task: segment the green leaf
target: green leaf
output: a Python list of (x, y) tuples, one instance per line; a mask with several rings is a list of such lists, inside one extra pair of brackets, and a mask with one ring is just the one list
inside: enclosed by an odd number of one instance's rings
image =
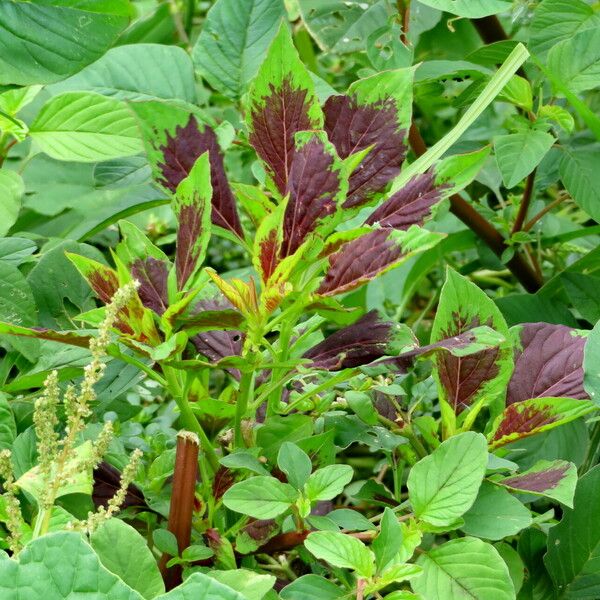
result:
[(193, 65), (189, 55), (180, 47), (155, 44), (129, 44), (111, 49), (101, 58), (75, 75), (49, 87), (53, 94), (70, 91), (88, 91), (115, 98), (131, 100), (176, 99), (194, 103), (196, 99)]
[(304, 543), (307, 549), (316, 557), (327, 562), (336, 567), (352, 569), (360, 576), (367, 578), (372, 577), (374, 570), (374, 554), (359, 540), (348, 535), (337, 532), (324, 531), (310, 533)]
[(345, 597), (345, 590), (323, 577), (312, 574), (304, 575), (295, 580), (284, 588), (280, 593), (282, 600), (313, 600), (318, 597), (321, 600), (340, 600)]
[(107, 569), (116, 575), (125, 583), (149, 600), (165, 591), (164, 584), (157, 563), (148, 546), (146, 541), (134, 528), (116, 517), (104, 522), (98, 530), (94, 532), (90, 539), (90, 543), (101, 562)]
[(133, 155), (142, 151), (142, 143), (135, 119), (123, 102), (97, 94), (88, 92), (66, 92), (51, 99), (42, 108), (30, 127), (30, 135), (44, 152), (57, 160), (70, 160), (82, 162), (92, 162)]
[(317, 470), (313, 473), (308, 480), (305, 487), (305, 491), (307, 496), (312, 503), (318, 500), (330, 500), (342, 493), (345, 487), (351, 480), (353, 476), (353, 470), (351, 466), (347, 465), (330, 465)]
[(594, 327), (588, 336), (584, 350), (583, 371), (584, 369), (584, 388), (594, 403), (600, 404), (600, 320)]
[(155, 529), (152, 533), (153, 542), (158, 550), (170, 556), (178, 556), (179, 554), (178, 544), (176, 536), (170, 531), (166, 529)]
[(272, 476), (255, 476), (235, 484), (223, 495), (223, 502), (227, 508), (253, 517), (257, 519), (269, 519), (277, 517), (289, 509), (298, 497), (298, 493), (291, 485), (280, 482)]
[(556, 140), (553, 136), (545, 132), (529, 128), (526, 132), (498, 136), (494, 137), (494, 149), (498, 166), (502, 175), (504, 185), (509, 188), (514, 187), (536, 168)]
[(260, 461), (254, 455), (247, 451), (236, 451), (218, 460), (221, 464), (231, 469), (247, 469), (259, 475), (269, 475), (269, 473)]
[(563, 147), (563, 155), (559, 167), (560, 176), (568, 192), (579, 206), (598, 222), (600, 222), (600, 171), (597, 167), (600, 156), (600, 146), (594, 145), (578, 148)]
[(107, 600), (141, 600), (141, 596), (104, 567), (92, 549), (77, 532), (56, 532), (33, 540), (18, 554), (18, 560), (6, 558), (0, 561), (0, 596), (4, 600), (39, 600), (43, 598), (54, 600), (71, 600), (76, 597), (86, 597)]
[(270, 575), (260, 574), (244, 568), (233, 570), (214, 570), (207, 573), (208, 576), (240, 593), (247, 600), (262, 600), (272, 588), (276, 580), (276, 576)]
[(420, 460), (410, 471), (407, 483), (411, 505), (416, 516), (430, 524), (439, 527), (450, 525), (472, 506), (477, 496), (487, 466), (487, 445), (484, 437), (480, 433), (466, 432), (446, 440), (428, 456)]
[(507, 325), (497, 306), (481, 289), (464, 277), (448, 268), (446, 281), (442, 289), (440, 299), (431, 334), (431, 344), (463, 333), (480, 326), (491, 327), (504, 338), (505, 342), (495, 347), (464, 357), (454, 356), (446, 352), (438, 354), (435, 358), (435, 373), (443, 409), (448, 415), (464, 413), (469, 418), (469, 411), (481, 402), (488, 404), (505, 395), (507, 384), (513, 369), (512, 349)]
[[(75, 449), (74, 456), (67, 461), (65, 465), (66, 472), (73, 474), (58, 488), (56, 498), (70, 494), (83, 494), (91, 496), (93, 487), (92, 474), (92, 469), (90, 461), (93, 449), (91, 441), (86, 441)], [(40, 467), (36, 465), (17, 479), (16, 485), (20, 488), (33, 496), (39, 504), (41, 500), (46, 486), (46, 479), (41, 475)], [(90, 465), (85, 470), (81, 467), (85, 464)], [(57, 465), (53, 465), (54, 470)]]
[(600, 573), (597, 567), (600, 556), (600, 505), (598, 501), (600, 494), (600, 466), (596, 466), (581, 478), (576, 487), (573, 509), (565, 509), (561, 522), (550, 529), (548, 541), (548, 550), (544, 562), (561, 598), (570, 599), (595, 598), (600, 595)]
[(421, 3), (436, 9), (452, 13), (461, 17), (472, 18), (480, 18), (506, 11), (510, 9), (511, 5), (508, 0), (420, 0)]
[(156, 597), (157, 600), (248, 600), (246, 596), (206, 574), (197, 572), (186, 579), (184, 583), (174, 589), (169, 593)]
[(206, 17), (201, 31), (192, 51), (192, 57), (197, 70), (213, 88), (227, 96), (236, 99), (241, 96), (249, 82), (256, 73), (285, 13), (282, 0), (247, 0), (241, 3), (236, 0), (219, 0), (213, 4)]
[(396, 557), (402, 546), (403, 539), (402, 528), (394, 512), (386, 506), (380, 525), (380, 531), (370, 547), (375, 554), (377, 571), (380, 574), (390, 562)]
[(2, 200), (0, 204), (0, 236), (6, 235), (17, 219), (21, 206), (21, 201), (24, 191), (24, 184), (21, 176), (17, 173), (3, 168), (0, 172), (0, 196)]
[[(37, 324), (36, 306), (31, 287), (18, 269), (13, 265), (0, 261), (0, 320), (12, 325), (29, 327)], [(9, 337), (9, 343), (33, 363), (36, 359), (39, 346), (38, 342), (33, 340), (23, 340), (19, 338)]]
[(532, 52), (542, 56), (553, 46), (559, 42), (569, 39), (580, 31), (600, 26), (600, 15), (587, 3), (581, 0), (544, 0), (535, 9), (530, 28), (529, 46)]
[(9, 449), (11, 448), (17, 433), (16, 425), (14, 416), (6, 394), (0, 392), (0, 450)]
[(597, 22), (595, 27), (581, 31), (573, 36), (558, 43), (548, 52), (547, 65), (554, 75), (567, 84), (571, 93), (578, 93), (596, 88), (600, 85), (600, 22)]
[(436, 547), (419, 557), (417, 563), (423, 567), (423, 574), (412, 582), (412, 588), (426, 599), (481, 600), (515, 600), (515, 592), (507, 567), (495, 548), (489, 544), (475, 538), (466, 537), (452, 540)]
[(297, 489), (301, 489), (308, 480), (312, 470), (312, 464), (308, 455), (295, 444), (290, 442), (284, 442), (281, 446), (279, 450), (277, 462), (278, 466), (286, 475), (289, 483)]
[(23, 85), (55, 82), (65, 78), (102, 56), (128, 24), (130, 11), (129, 0), (111, 0), (100, 2), (89, 1), (79, 2), (62, 2), (56, 0), (41, 2), (0, 2), (0, 84), (16, 84)]
[(484, 481), (474, 504), (463, 516), (464, 524), (461, 528), (466, 534), (492, 540), (499, 540), (515, 534), (531, 525), (532, 519), (529, 510), (506, 490), (492, 483)]

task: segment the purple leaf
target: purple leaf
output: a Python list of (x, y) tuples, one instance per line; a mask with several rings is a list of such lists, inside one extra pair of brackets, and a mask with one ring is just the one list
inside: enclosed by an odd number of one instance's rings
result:
[(582, 399), (590, 398), (583, 388), (583, 353), (586, 339), (569, 327), (546, 323), (527, 323), (522, 325), (519, 333), (520, 349), (517, 345), (515, 368), (508, 387), (507, 404), (511, 404), (532, 398), (549, 396)]
[(391, 227), (403, 230), (415, 224), (421, 225), (430, 214), (432, 207), (440, 201), (442, 197), (441, 191), (442, 186), (436, 186), (434, 182), (434, 172), (428, 172), (414, 177), (402, 188), (382, 204), (369, 216), (366, 223), (372, 225), (377, 223), (382, 227)]
[(212, 222), (216, 225), (229, 230), (236, 235), (241, 238), (243, 234), (233, 194), (228, 182), (224, 167), (223, 158), (215, 133), (207, 124), (201, 129), (195, 117), (191, 114), (186, 125), (177, 127), (173, 136), (167, 133), (167, 142), (160, 147), (164, 156), (163, 162), (159, 164), (162, 174), (162, 183), (173, 193), (181, 181), (188, 176), (197, 158), (208, 150), (211, 170), (211, 184), (213, 189), (212, 200)]
[(396, 102), (390, 98), (364, 105), (354, 96), (331, 96), (324, 105), (325, 129), (342, 159), (373, 146), (371, 150), (350, 177), (348, 196), (344, 208), (359, 206), (369, 201), (373, 194), (384, 190), (387, 184), (398, 175), (407, 151), (404, 141), (406, 130), (399, 128)]
[(296, 137), (296, 147), (289, 174), (286, 191), (289, 197), (284, 216), (283, 229), (283, 241), (281, 249), (281, 259), (295, 252), (310, 233), (314, 231), (321, 221), (336, 211), (338, 197), (345, 192), (341, 175), (339, 161), (332, 146), (327, 143), (324, 135), (310, 133), (306, 135), (301, 134)]
[(376, 311), (372, 310), (353, 324), (341, 329), (307, 351), (303, 357), (311, 360), (314, 368), (332, 371), (359, 366), (370, 363), (386, 354), (389, 348), (394, 328), (394, 323), (382, 321)]
[(164, 261), (149, 256), (148, 258), (135, 260), (130, 267), (131, 271), (133, 277), (141, 283), (138, 289), (138, 294), (143, 304), (159, 315), (163, 314), (168, 307), (167, 281), (169, 270), (169, 265)]
[[(93, 488), (92, 499), (96, 508), (102, 507), (106, 508), (109, 502), (115, 495), (118, 491), (120, 487), (121, 472), (109, 463), (103, 461), (93, 470)], [(152, 510), (148, 505), (142, 492), (135, 484), (130, 484), (127, 489), (121, 508), (139, 507), (145, 510)]]

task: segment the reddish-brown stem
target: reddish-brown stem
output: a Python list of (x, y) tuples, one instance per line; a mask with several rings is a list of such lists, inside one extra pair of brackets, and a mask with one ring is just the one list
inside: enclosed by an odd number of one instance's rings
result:
[[(451, 212), (464, 223), (482, 239), (499, 258), (507, 247), (503, 236), (481, 215), (477, 212), (473, 206), (458, 194), (453, 194), (450, 198), (450, 204)], [(534, 293), (540, 288), (543, 282), (538, 274), (524, 258), (522, 254), (516, 254), (507, 264), (508, 268), (528, 292)], [(409, 143), (417, 156), (424, 154), (426, 150), (426, 145), (418, 129), (413, 123), (409, 131)]]
[[(193, 512), (198, 471), (199, 442), (194, 433), (183, 431), (177, 437), (176, 459), (173, 480), (173, 489), (171, 498), (168, 525), (168, 530), (174, 534), (177, 540), (179, 555), (190, 545)], [(160, 566), (167, 591), (172, 589), (182, 582), (182, 570), (180, 565), (169, 567), (165, 566), (172, 557), (165, 554), (161, 557)]]
[(6, 145), (1, 155), (0, 156), (0, 167), (2, 166), (7, 156), (9, 151), (18, 141), (17, 139), (13, 139)]
[(559, 205), (564, 201), (565, 197), (561, 195), (553, 201), (547, 205), (539, 212), (530, 219), (523, 227), (524, 232), (530, 231), (533, 226), (542, 218), (553, 209)]
[(519, 208), (512, 230), (512, 234), (522, 230), (525, 219), (527, 215), (532, 198), (536, 172), (535, 168), (528, 176), (526, 180), (525, 188)]

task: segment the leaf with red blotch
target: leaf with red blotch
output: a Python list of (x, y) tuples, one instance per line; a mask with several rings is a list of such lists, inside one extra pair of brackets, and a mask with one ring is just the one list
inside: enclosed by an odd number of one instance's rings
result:
[(583, 416), (597, 408), (592, 402), (585, 400), (579, 400), (568, 398), (559, 398), (545, 397), (532, 399), (514, 403), (506, 407), (504, 411), (496, 420), (488, 437), (490, 449), (494, 449), (526, 437), (549, 430)]
[(431, 216), (434, 207), (447, 197), (459, 191), (472, 181), (482, 167), (490, 152), (489, 146), (471, 153), (451, 156), (440, 161), (426, 173), (416, 175), (408, 181), (405, 185), (395, 192), (368, 217), (366, 224), (378, 224), (382, 227), (392, 227), (398, 229), (405, 229), (413, 224), (422, 225), (427, 218)]
[(133, 224), (122, 220), (119, 224), (122, 238), (116, 248), (116, 254), (129, 270), (133, 278), (140, 283), (138, 293), (143, 304), (159, 315), (163, 314), (168, 306), (167, 282), (171, 264), (167, 256), (148, 239), (146, 235)]
[(247, 113), (249, 140), (266, 166), (267, 173), (282, 197), (286, 192), (293, 159), (295, 152), (294, 136), (296, 132), (323, 129), (323, 115), (316, 96), (313, 83), (309, 73), (300, 59), (294, 46), (287, 24), (282, 24), (250, 89)]
[[(282, 259), (295, 253), (309, 235), (317, 230), (324, 236), (335, 227), (335, 221), (333, 217), (338, 211), (346, 195), (348, 184), (343, 162), (339, 159), (334, 148), (328, 141), (325, 132), (298, 132), (295, 137), (295, 151), (292, 161), (286, 191), (288, 199), (283, 221), (283, 237), (280, 253)], [(323, 229), (325, 222), (330, 227)]]
[(584, 374), (583, 369), (583, 357), (586, 338), (570, 327), (546, 323), (527, 323), (510, 329), (516, 339), (515, 368), (508, 386), (507, 404), (544, 396), (567, 397), (578, 399), (589, 399), (583, 387)]
[(443, 236), (414, 226), (405, 231), (398, 231), (390, 229), (373, 229), (367, 234), (346, 243), (335, 253), (329, 257), (329, 263), (327, 271), (316, 293), (323, 296), (331, 296), (352, 290), (401, 263), (414, 254), (429, 249), (441, 240)]
[(210, 235), (210, 206), (212, 190), (210, 180), (210, 167), (208, 153), (204, 153), (197, 159), (188, 176), (179, 183), (175, 192), (173, 203), (173, 209), (178, 222), (175, 264), (176, 268), (178, 289), (182, 290), (200, 267), (205, 257)]
[(339, 330), (308, 350), (302, 357), (311, 360), (310, 367), (329, 371), (334, 371), (369, 364), (383, 356), (396, 353), (399, 348), (414, 345), (414, 338), (409, 329), (390, 322), (381, 320), (376, 310), (372, 310), (353, 324)]
[(286, 208), (286, 198), (277, 207), (264, 218), (258, 227), (256, 233), (253, 246), (253, 264), (263, 284), (266, 285), (274, 273), (280, 261), (281, 246), (283, 238), (283, 218)]
[(206, 122), (207, 118), (195, 107), (159, 101), (129, 103), (139, 119), (147, 155), (156, 181), (170, 193), (174, 193), (179, 183), (189, 175), (197, 159), (205, 152), (209, 152), (212, 193), (211, 202), (212, 206), (211, 217), (214, 224), (239, 238), (243, 238), (243, 232), (234, 197), (225, 172), (223, 157), (215, 131)]
[[(143, 306), (137, 291), (129, 301), (118, 313), (115, 327), (125, 335), (143, 344), (154, 346), (161, 343), (160, 337), (154, 323), (151, 311)], [(66, 253), (67, 258), (71, 261), (85, 279), (96, 294), (104, 304), (108, 304), (120, 286), (126, 282), (120, 282), (117, 272), (105, 265), (81, 255)], [(116, 255), (114, 260), (119, 261)]]
[(456, 356), (449, 352), (439, 353), (435, 356), (435, 367), (434, 374), (438, 382), (440, 401), (445, 404), (457, 415), (477, 403), (482, 402), (488, 404), (503, 396), (513, 367), (512, 350), (508, 328), (502, 315), (493, 301), (472, 282), (448, 268), (446, 281), (442, 289), (438, 308), (432, 328), (431, 339), (432, 344), (461, 334), (481, 325), (489, 326), (505, 338), (504, 342), (495, 347), (465, 356)]
[(562, 460), (547, 461), (542, 459), (531, 468), (521, 473), (493, 481), (494, 483), (505, 487), (514, 492), (530, 494), (549, 498), (557, 501), (571, 508), (573, 507), (573, 500), (577, 479), (577, 468), (573, 463)]
[(411, 121), (413, 68), (383, 72), (355, 82), (349, 87), (347, 95), (331, 96), (324, 105), (325, 129), (342, 159), (370, 148), (369, 152), (350, 176), (348, 196), (344, 204), (345, 208), (357, 207), (369, 202), (375, 194), (384, 191), (388, 183), (398, 175), (407, 152), (406, 137)]
[(14, 335), (22, 337), (27, 337), (52, 341), (64, 343), (70, 345), (84, 348), (88, 348), (91, 338), (86, 335), (81, 335), (76, 332), (64, 331), (56, 331), (45, 328), (30, 328), (4, 322), (0, 322), (0, 334)]

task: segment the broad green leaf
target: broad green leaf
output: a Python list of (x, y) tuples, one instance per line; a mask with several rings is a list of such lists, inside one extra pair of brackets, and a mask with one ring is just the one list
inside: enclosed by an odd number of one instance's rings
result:
[(374, 554), (359, 540), (348, 535), (337, 532), (324, 531), (310, 533), (304, 543), (307, 549), (316, 557), (327, 562), (336, 567), (352, 569), (360, 576), (367, 578), (372, 577), (374, 570)]
[(272, 575), (260, 574), (244, 568), (233, 570), (214, 570), (207, 573), (209, 577), (237, 591), (247, 600), (262, 600), (272, 588), (276, 581), (276, 577)]
[(277, 462), (279, 469), (285, 473), (290, 484), (297, 489), (301, 489), (308, 480), (312, 470), (312, 464), (308, 455), (295, 444), (290, 442), (284, 442), (281, 446), (279, 450)]
[(525, 565), (517, 550), (513, 546), (506, 542), (501, 542), (494, 544), (494, 546), (506, 564), (508, 568), (515, 590), (518, 594), (522, 586), (525, 575)]
[(0, 450), (9, 449), (11, 448), (17, 434), (17, 430), (15, 420), (7, 395), (0, 392)]
[(37, 245), (31, 240), (19, 237), (7, 237), (5, 238), (0, 238), (0, 260), (10, 264), (13, 266), (18, 266), (27, 260), (30, 255), (37, 251)]
[(13, 558), (0, 560), (0, 597), (4, 600), (39, 600), (43, 598), (50, 600), (72, 600), (77, 597), (93, 600), (142, 600), (141, 596), (103, 566), (95, 553), (78, 532), (55, 532), (33, 540), (18, 556), (18, 561)]
[(90, 542), (96, 554), (106, 569), (118, 576), (122, 581), (141, 594), (144, 598), (149, 600), (165, 591), (164, 584), (157, 563), (148, 546), (147, 542), (134, 528), (117, 518), (112, 518), (102, 524), (100, 528), (91, 535)]
[(321, 600), (340, 600), (345, 597), (345, 589), (318, 575), (311, 574), (304, 575), (295, 580), (285, 587), (280, 593), (282, 600), (313, 600), (318, 597)]
[(511, 3), (507, 0), (418, 0), (423, 4), (439, 10), (446, 11), (461, 17), (472, 18), (480, 18), (506, 11), (511, 8)]
[(234, 0), (219, 0), (212, 5), (207, 15), (192, 52), (192, 57), (197, 70), (213, 88), (232, 98), (236, 99), (241, 96), (250, 80), (254, 77), (273, 38), (285, 14), (283, 0), (248, 0), (241, 2)]
[(483, 435), (472, 432), (466, 432), (446, 440), (428, 456), (420, 460), (410, 471), (407, 483), (411, 505), (416, 516), (430, 524), (439, 527), (450, 525), (472, 506), (477, 496), (487, 466), (487, 445)]
[(549, 430), (574, 420), (597, 409), (596, 405), (590, 401), (567, 398), (542, 397), (513, 403), (506, 407), (503, 413), (496, 419), (488, 436), (489, 443), (492, 450), (525, 437)]
[(442, 291), (431, 334), (431, 344), (458, 335), (480, 326), (488, 326), (504, 337), (506, 341), (496, 347), (463, 357), (455, 356), (446, 352), (438, 354), (435, 358), (436, 367), (435, 372), (443, 410), (450, 415), (464, 413), (468, 416), (467, 409), (476, 408), (476, 404), (480, 402), (488, 404), (499, 398), (503, 398), (513, 368), (512, 349), (509, 339), (509, 330), (503, 317), (495, 303), (477, 286), (453, 270), (449, 269)]
[(197, 159), (188, 176), (179, 183), (175, 192), (173, 203), (173, 210), (176, 216), (178, 223), (175, 266), (177, 274), (177, 281), (179, 289), (183, 289), (186, 284), (196, 273), (201, 267), (205, 257), (211, 231), (211, 202), (212, 192), (209, 153), (205, 152)]
[(381, 573), (390, 562), (396, 557), (402, 546), (403, 540), (402, 528), (395, 513), (386, 506), (380, 524), (380, 532), (374, 540), (371, 546), (376, 558), (376, 565), (378, 573)]
[(259, 475), (269, 475), (269, 473), (260, 461), (254, 455), (247, 451), (236, 451), (220, 459), (220, 463), (230, 469), (247, 469)]
[(571, 93), (578, 93), (597, 88), (600, 84), (600, 21), (597, 20), (596, 26), (590, 29), (586, 29), (558, 43), (549, 51), (547, 59), (547, 67), (558, 79), (567, 84)]
[[(93, 450), (91, 441), (86, 441), (75, 449), (74, 456), (69, 459), (65, 465), (65, 472), (73, 474), (61, 485), (57, 491), (56, 498), (70, 494), (82, 494), (91, 495), (93, 486), (91, 459)], [(17, 479), (16, 485), (20, 488), (33, 496), (39, 504), (46, 488), (46, 479), (42, 477), (39, 466), (36, 465)], [(57, 466), (53, 464), (53, 470)]]
[(21, 206), (21, 201), (24, 191), (24, 184), (21, 176), (17, 173), (3, 168), (0, 172), (0, 198), (2, 198), (0, 205), (0, 236), (5, 236), (17, 219)]
[(312, 503), (318, 500), (330, 500), (341, 494), (345, 487), (351, 480), (353, 476), (353, 470), (351, 466), (347, 465), (336, 465), (327, 466), (317, 470), (309, 478), (305, 486), (305, 491), (307, 496)]
[(584, 377), (583, 385), (585, 390), (589, 395), (591, 400), (596, 404), (600, 403), (600, 320), (589, 333), (584, 352), (584, 359), (583, 363)]
[(278, 451), (283, 442), (287, 441), (296, 442), (313, 434), (313, 423), (310, 416), (299, 414), (291, 414), (291, 415), (271, 417), (263, 426), (258, 429), (256, 439), (257, 445), (263, 449), (263, 455), (272, 463), (276, 462)]
[(181, 100), (192, 103), (196, 100), (193, 66), (189, 55), (180, 47), (155, 44), (129, 44), (111, 49), (101, 58), (78, 73), (59, 83), (52, 85), (49, 89), (54, 94), (69, 91), (88, 91), (120, 99), (135, 100), (150, 100), (156, 98)]
[(514, 587), (506, 565), (494, 547), (476, 538), (467, 537), (453, 540), (436, 547), (419, 557), (417, 563), (423, 567), (423, 574), (412, 582), (413, 590), (428, 600), (493, 600), (515, 600)]
[(113, 44), (120, 33), (127, 26), (131, 9), (128, 0), (112, 0), (100, 2), (89, 1), (81, 2), (62, 2), (56, 0), (41, 2), (14, 2), (4, 1), (0, 3), (0, 84), (16, 84), (23, 85), (55, 82), (69, 76), (100, 57)]
[(230, 587), (218, 581), (207, 574), (196, 572), (189, 577), (180, 585), (168, 593), (157, 597), (156, 600), (249, 600), (246, 596)]
[(556, 140), (553, 136), (545, 132), (533, 129), (529, 129), (525, 132), (496, 136), (494, 140), (494, 149), (497, 163), (506, 187), (511, 188), (515, 186), (536, 168)]
[(559, 42), (569, 39), (580, 31), (600, 27), (600, 16), (591, 5), (581, 0), (544, 0), (535, 9), (530, 27), (529, 46), (533, 53), (544, 56), (550, 48)]
[(598, 501), (600, 494), (600, 466), (596, 466), (580, 479), (576, 489), (573, 509), (565, 509), (560, 523), (550, 529), (546, 554), (544, 562), (561, 598), (570, 599), (597, 598), (600, 594), (600, 573), (597, 567), (600, 557), (600, 505)]
[(511, 490), (517, 492), (550, 498), (572, 508), (575, 489), (577, 482), (577, 470), (575, 464), (562, 460), (551, 461), (541, 460), (528, 470), (500, 479), (495, 479), (494, 482)]
[(30, 135), (44, 152), (56, 159), (83, 162), (93, 162), (137, 154), (142, 151), (142, 144), (135, 120), (126, 105), (121, 101), (89, 92), (67, 92), (51, 98), (42, 108), (30, 127)]
[[(29, 327), (37, 325), (37, 309), (31, 288), (22, 273), (13, 265), (0, 261), (0, 320), (11, 325)], [(13, 347), (20, 352), (32, 362), (34, 362), (38, 351), (39, 345), (37, 341), (11, 337), (8, 340)]]
[(600, 171), (597, 167), (600, 156), (600, 146), (592, 145), (579, 148), (563, 147), (563, 155), (559, 167), (560, 176), (567, 190), (576, 203), (598, 222), (600, 222)]
[(460, 527), (466, 534), (490, 540), (499, 540), (512, 535), (516, 535), (520, 531), (531, 525), (532, 519), (529, 510), (506, 490), (484, 480), (474, 505), (463, 515), (464, 525)]
[(299, 0), (298, 4), (301, 16), (308, 30), (323, 51), (332, 51), (339, 54), (355, 52), (365, 49), (369, 36), (388, 24), (391, 10), (385, 0), (367, 0), (360, 2), (355, 1), (349, 2), (342, 0)]
[(253, 517), (257, 519), (269, 519), (277, 517), (289, 509), (298, 497), (298, 493), (291, 485), (280, 482), (272, 476), (255, 476), (235, 484), (223, 495), (223, 502), (227, 508)]

